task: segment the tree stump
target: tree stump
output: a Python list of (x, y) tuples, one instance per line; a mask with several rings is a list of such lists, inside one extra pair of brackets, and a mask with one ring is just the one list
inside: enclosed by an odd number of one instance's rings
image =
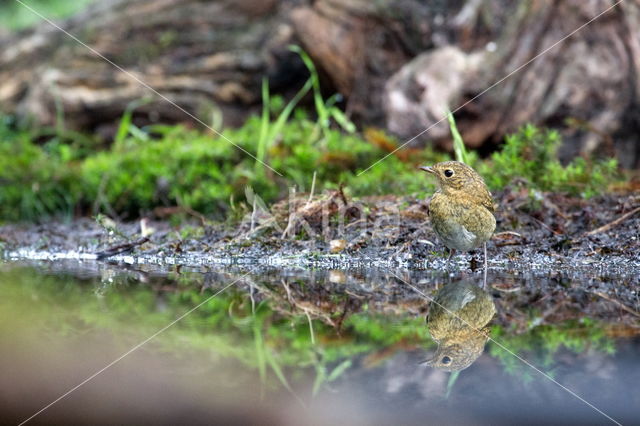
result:
[[(560, 128), (565, 138), (564, 157), (615, 152), (625, 167), (640, 167), (639, 120), (640, 0), (626, 0), (548, 51), (555, 43), (614, 4), (614, 0), (534, 0), (523, 2), (500, 0), (417, 1), (413, 0), (228, 0), (105, 0), (58, 25), (204, 122), (215, 127), (238, 125), (261, 107), (260, 87), (266, 75), (272, 92), (291, 97), (309, 76), (300, 59), (287, 48), (289, 44), (301, 44), (317, 65), (327, 94), (342, 93), (349, 116), (362, 125), (386, 126), (406, 141), (429, 127), (413, 144), (432, 142), (444, 148), (451, 147), (446, 123), (436, 124), (447, 112), (465, 104), (456, 115), (461, 132), (468, 145), (488, 153), (509, 132), (528, 122)], [(139, 123), (193, 121), (188, 115), (44, 21), (31, 30), (0, 36), (0, 110), (40, 124), (53, 124), (63, 116), (66, 127), (110, 134), (125, 110), (143, 97), (149, 100), (136, 105), (134, 120)], [(541, 54), (535, 61), (518, 70), (523, 64)]]

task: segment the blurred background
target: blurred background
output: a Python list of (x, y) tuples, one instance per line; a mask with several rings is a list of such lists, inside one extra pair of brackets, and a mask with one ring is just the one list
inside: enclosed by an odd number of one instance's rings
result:
[[(612, 0), (526, 1), (479, 0), (453, 1), (280, 0), (201, 1), (119, 0), (73, 2), (34, 0), (26, 2), (4, 1), (0, 4), (0, 119), (2, 199), (0, 218), (7, 220), (104, 212), (120, 218), (136, 218), (159, 206), (182, 205), (215, 217), (225, 217), (250, 185), (267, 202), (283, 198), (291, 185), (308, 191), (315, 171), (320, 189), (343, 185), (355, 195), (400, 193), (424, 195), (431, 184), (414, 180), (415, 164), (447, 158), (453, 147), (446, 112), (452, 109), (465, 145), (481, 160), (502, 152), (504, 158), (488, 169), (504, 174), (487, 183), (495, 190), (520, 175), (540, 190), (561, 190), (588, 197), (605, 190), (615, 171), (640, 167), (640, 145), (637, 141), (640, 49), (639, 3), (631, 0), (615, 5)], [(48, 18), (105, 57), (100, 57), (43, 19)], [(534, 125), (537, 133), (517, 134), (526, 124)], [(392, 152), (388, 159), (359, 176), (362, 171)], [(536, 173), (528, 176), (522, 161), (529, 161)], [(516, 135), (510, 150), (504, 151), (509, 135)]]

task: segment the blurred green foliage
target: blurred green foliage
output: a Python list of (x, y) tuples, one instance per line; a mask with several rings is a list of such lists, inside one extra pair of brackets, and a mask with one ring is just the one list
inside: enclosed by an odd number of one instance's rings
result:
[[(588, 318), (583, 318), (579, 320), (570, 320), (560, 324), (531, 326), (528, 332), (522, 334), (518, 334), (497, 326), (492, 327), (491, 336), (511, 351), (526, 359), (552, 376), (555, 363), (556, 354), (560, 351), (564, 350), (576, 353), (582, 353), (589, 349), (611, 355), (615, 353), (615, 346), (613, 340), (606, 336), (603, 324)], [(525, 382), (529, 382), (539, 377), (534, 371), (503, 348), (491, 341), (488, 346), (490, 355), (499, 359), (507, 373), (518, 376)]]
[[(0, 2), (0, 28), (6, 28), (12, 30), (19, 30), (28, 27), (38, 22), (42, 19), (36, 14), (23, 5), (14, 0)], [(96, 0), (77, 0), (73, 1), (65, 0), (29, 0), (23, 2), (40, 14), (50, 19), (58, 19), (70, 16)]]

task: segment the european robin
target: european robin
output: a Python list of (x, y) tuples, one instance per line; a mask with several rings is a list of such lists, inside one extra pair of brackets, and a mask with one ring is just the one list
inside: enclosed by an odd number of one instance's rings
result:
[(429, 366), (446, 371), (457, 371), (467, 368), (481, 355), (489, 335), (488, 324), (496, 313), (495, 305), (492, 296), (477, 286), (464, 281), (446, 285), (437, 292), (430, 306), (427, 322), (432, 339), (439, 345), (432, 358), (424, 361)]
[(429, 216), (434, 230), (446, 247), (450, 248), (449, 261), (456, 250), (469, 251), (484, 244), (485, 264), (485, 274), (487, 267), (486, 242), (491, 238), (496, 226), (496, 220), (493, 214), (494, 208), (492, 196), (482, 178), (475, 170), (463, 163), (455, 161), (449, 161), (436, 164), (430, 167), (419, 167), (423, 170), (435, 176), (437, 180), (439, 188), (434, 194), (429, 205)]

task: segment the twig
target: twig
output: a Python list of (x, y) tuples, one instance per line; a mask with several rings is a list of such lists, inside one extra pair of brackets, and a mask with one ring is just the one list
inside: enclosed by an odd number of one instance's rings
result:
[(287, 298), (290, 303), (293, 304), (293, 298), (290, 291), (288, 284), (283, 278), (281, 281), (281, 282), (287, 294)]
[[(504, 232), (497, 233), (492, 236), (492, 239), (497, 240), (494, 244), (498, 247), (510, 246), (517, 245), (521, 245), (526, 239), (520, 234), (516, 232), (512, 231), (502, 231)], [(507, 237), (515, 237), (518, 239), (516, 240)]]
[(600, 233), (605, 232), (613, 228), (640, 211), (640, 207), (637, 207), (611, 222), (593, 230), (585, 233), (582, 237), (591, 236)]
[(492, 238), (496, 238), (494, 237), (500, 238), (503, 236), (507, 235), (514, 236), (521, 238), (523, 238), (522, 235), (516, 232), (512, 231), (504, 231), (502, 232), (501, 232), (494, 234)]
[(506, 293), (510, 293), (517, 292), (521, 290), (521, 287), (519, 286), (511, 288), (503, 288), (492, 285), (491, 288), (498, 291)]
[(143, 244), (149, 241), (149, 237), (145, 237), (137, 240), (133, 242), (126, 243), (114, 246), (100, 252), (95, 253), (98, 260), (113, 256), (118, 254), (130, 251), (135, 247)]
[(591, 292), (594, 294), (600, 297), (617, 305), (622, 309), (627, 312), (637, 317), (640, 317), (640, 313), (634, 310), (618, 300), (612, 298), (606, 294), (602, 292)]
[(296, 191), (295, 186), (290, 188), (289, 203), (289, 215), (287, 225), (282, 234), (280, 238), (283, 239), (289, 235), (290, 229), (292, 229), (297, 218), (296, 212), (294, 207), (292, 207)]
[(348, 223), (345, 227), (345, 229), (347, 229), (358, 224), (362, 222), (366, 222), (367, 219), (366, 218), (362, 218), (350, 223)]
[(338, 190), (338, 194), (343, 202), (344, 206), (350, 205), (344, 193), (344, 183), (341, 182), (339, 185)]

